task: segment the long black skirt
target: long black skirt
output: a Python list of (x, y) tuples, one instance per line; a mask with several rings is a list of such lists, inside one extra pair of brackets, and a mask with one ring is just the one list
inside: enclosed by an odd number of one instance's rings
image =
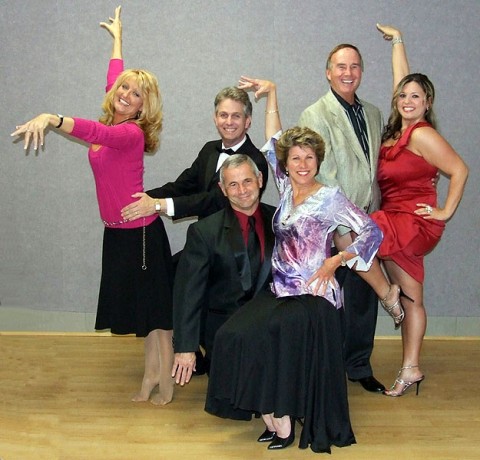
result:
[[(168, 239), (162, 220), (158, 218), (145, 228), (145, 249), (143, 242), (143, 227), (132, 229), (119, 229), (106, 227), (104, 233), (102, 259), (102, 272), (95, 329), (99, 330), (108, 329), (115, 334), (134, 334), (140, 337), (145, 337), (155, 329), (171, 330), (173, 326), (172, 316), (173, 306), (172, 298), (173, 276), (172, 256)], [(143, 257), (145, 251), (145, 267)]]
[(255, 415), (273, 413), (276, 418), (288, 415), (305, 419), (300, 437), (299, 448), (310, 448), (315, 452), (329, 452), (332, 445), (340, 447), (347, 446), (355, 443), (349, 416), (346, 381), (342, 351), (342, 332), (340, 311), (322, 297), (302, 296), (276, 298), (268, 291), (254, 298), (233, 315), (217, 332), (214, 343), (205, 410), (213, 415), (239, 420), (249, 420)]

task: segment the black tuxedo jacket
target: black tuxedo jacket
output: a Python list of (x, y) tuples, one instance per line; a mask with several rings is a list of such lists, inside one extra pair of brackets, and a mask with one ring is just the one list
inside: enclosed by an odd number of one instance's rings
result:
[[(201, 219), (225, 207), (228, 201), (218, 185), (219, 175), (216, 169), (222, 143), (221, 139), (206, 143), (191, 166), (182, 172), (174, 182), (170, 182), (161, 187), (147, 191), (147, 194), (153, 198), (173, 198), (175, 212), (174, 220), (189, 217), (197, 216)], [(249, 155), (257, 165), (263, 176), (263, 184), (262, 191), (266, 188), (268, 177), (268, 165), (263, 155), (255, 146), (247, 135), (246, 142), (235, 152)]]
[[(173, 318), (174, 324), (174, 344), (175, 352), (192, 352), (198, 349), (199, 344), (205, 346), (207, 357), (210, 355), (216, 331), (234, 312), (250, 298), (247, 294), (251, 284), (248, 257), (239, 222), (229, 204), (226, 208), (191, 225), (188, 230), (186, 243), (177, 268), (174, 286)], [(275, 207), (261, 203), (265, 234), (265, 255), (254, 289), (254, 295), (263, 289), (267, 289), (271, 280), (271, 258), (274, 241), (272, 222)], [(204, 320), (204, 344), (201, 334)]]

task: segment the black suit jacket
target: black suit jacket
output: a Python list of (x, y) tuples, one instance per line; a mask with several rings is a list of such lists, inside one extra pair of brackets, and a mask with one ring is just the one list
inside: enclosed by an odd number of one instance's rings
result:
[[(191, 225), (188, 230), (186, 243), (177, 268), (174, 286), (173, 318), (174, 324), (174, 344), (175, 352), (189, 352), (196, 351), (201, 341), (202, 322), (205, 317), (204, 344), (208, 358), (210, 355), (216, 331), (234, 312), (250, 298), (247, 294), (251, 284), (248, 257), (239, 222), (229, 204), (225, 209)], [(263, 289), (267, 289), (271, 278), (271, 258), (274, 241), (272, 222), (275, 207), (261, 203), (265, 234), (265, 250), (264, 259), (254, 289), (254, 295)]]
[[(191, 166), (182, 172), (174, 182), (170, 182), (161, 187), (147, 191), (147, 194), (153, 198), (173, 198), (175, 212), (174, 220), (189, 217), (197, 216), (201, 219), (225, 207), (228, 201), (218, 186), (219, 174), (216, 169), (222, 143), (221, 139), (206, 143)], [(257, 165), (263, 176), (263, 184), (262, 191), (266, 188), (268, 177), (268, 165), (263, 155), (255, 146), (247, 135), (246, 142), (235, 152), (248, 155)]]

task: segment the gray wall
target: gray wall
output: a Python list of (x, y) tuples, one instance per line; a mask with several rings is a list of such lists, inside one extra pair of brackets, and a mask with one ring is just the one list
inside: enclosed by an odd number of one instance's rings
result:
[[(283, 126), (294, 125), (301, 111), (327, 90), (323, 64), (330, 49), (339, 42), (354, 42), (363, 52), (366, 68), (359, 95), (380, 107), (388, 115), (391, 89), (390, 47), (375, 29), (375, 22), (394, 24), (403, 30), (412, 70), (427, 73), (436, 85), (438, 97), (435, 105), (442, 133), (469, 164), (471, 172), (464, 199), (438, 247), (427, 259), (426, 301), (431, 319), (429, 333), (451, 335), (480, 335), (478, 262), (479, 242), (478, 180), (480, 140), (477, 111), (480, 104), (478, 87), (480, 52), (478, 28), (479, 0), (412, 0), (392, 1), (300, 0), (170, 1), (134, 0), (123, 3), (124, 46), (126, 67), (145, 67), (158, 75), (164, 99), (165, 123), (160, 151), (146, 159), (145, 187), (150, 188), (173, 179), (192, 162), (203, 143), (217, 137), (212, 120), (214, 95), (222, 87), (235, 84), (241, 74), (272, 79), (278, 83)], [(24, 153), (21, 144), (8, 137), (16, 125), (43, 111), (96, 119), (99, 115), (111, 42), (108, 33), (97, 25), (113, 14), (116, 2), (104, 0), (25, 1), (1, 0), (0, 35), (2, 62), (0, 103), (3, 113), (0, 122), (2, 137), (0, 228), (0, 329), (92, 330), (99, 282), (102, 227), (98, 214), (93, 181), (84, 145), (49, 132), (43, 151)], [(173, 251), (182, 248), (188, 222), (177, 224), (165, 220)], [(263, 141), (263, 100), (254, 107), (254, 122), (250, 134), (259, 147)], [(276, 205), (276, 191), (269, 186), (265, 200)], [(443, 178), (438, 185), (443, 198), (449, 182)]]

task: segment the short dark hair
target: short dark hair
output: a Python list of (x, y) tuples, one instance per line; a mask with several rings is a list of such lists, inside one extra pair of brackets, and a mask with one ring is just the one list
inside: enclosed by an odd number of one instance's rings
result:
[(360, 59), (360, 61), (362, 72), (364, 69), (364, 65), (362, 56), (358, 48), (355, 46), (351, 44), (344, 43), (336, 46), (331, 50), (327, 58), (326, 65), (326, 70), (331, 69), (331, 60), (333, 55), (339, 51), (343, 49), (348, 48), (352, 49), (357, 52), (358, 55)]

